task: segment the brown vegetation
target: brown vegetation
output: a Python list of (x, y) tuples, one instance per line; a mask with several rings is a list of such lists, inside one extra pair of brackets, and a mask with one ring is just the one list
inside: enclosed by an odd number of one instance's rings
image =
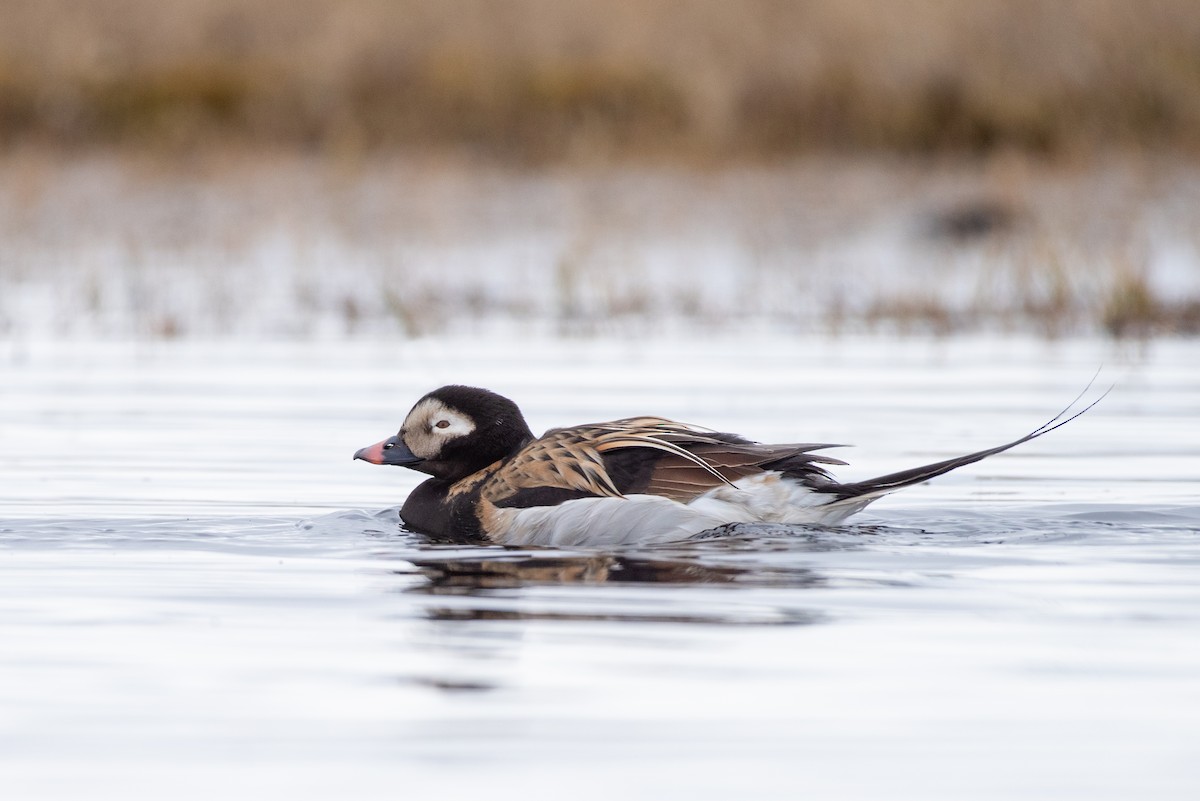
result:
[(1101, 333), (1117, 337), (1199, 334), (1200, 205), (1194, 202), (1200, 166), (1170, 158), (1111, 157), (1104, 165), (1054, 165), (1010, 154), (988, 166), (977, 161), (815, 158), (707, 171), (663, 165), (515, 168), (467, 159), (375, 155), (355, 165), (292, 153), (265, 159), (261, 152), (207, 151), (205, 157), (168, 161), (128, 153), (69, 154), (30, 149), (0, 157), (0, 338), (78, 337), (191, 338), (221, 337), (410, 336), (467, 331), (639, 336), (674, 331), (888, 332), (947, 335), (998, 330), (1054, 337)]
[(1116, 278), (1100, 312), (1101, 321), (1106, 332), (1113, 337), (1143, 337), (1166, 334), (1195, 336), (1200, 333), (1200, 300), (1192, 298), (1182, 299), (1162, 298), (1142, 275), (1123, 275)]
[(36, 141), (61, 146), (113, 143), (185, 148), (212, 141), (313, 148), (336, 153), (405, 146), (455, 146), (506, 157), (544, 159), (672, 153), (715, 156), (783, 154), (818, 148), (981, 153), (1005, 148), (1056, 154), (1099, 146), (1200, 147), (1200, 17), (1194, 0), (950, 0), (781, 2), (777, 0), (505, 0), (262, 0), (253, 4), (229, 0), (6, 0), (0, 30), (0, 144)]

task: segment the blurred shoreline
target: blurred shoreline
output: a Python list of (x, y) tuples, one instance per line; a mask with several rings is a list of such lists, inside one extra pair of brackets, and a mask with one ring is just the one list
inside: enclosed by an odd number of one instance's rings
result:
[(1014, 4), (985, 0), (910, 0), (900, 3), (843, 0), (722, 2), (718, 0), (514, 0), (498, 4), (481, 0), (264, 0), (253, 5), (229, 0), (89, 0), (7, 0), (0, 32), (0, 147), (125, 147), (171, 158), (205, 146), (300, 149), (329, 158), (351, 158), (398, 149), (449, 148), (516, 163), (584, 163), (639, 158), (729, 163), (825, 152), (984, 155), (1012, 150), (1057, 159), (1078, 158), (1113, 148), (1200, 154), (1200, 18), (1193, 0), (1025, 0)]
[(667, 164), (517, 167), (483, 159), (390, 154), (335, 162), (303, 153), (216, 150), (171, 162), (122, 150), (77, 155), (29, 148), (0, 158), (0, 335), (6, 339), (407, 338), (433, 334), (593, 335), (638, 336), (675, 333), (932, 334), (1007, 332), (1049, 337), (1195, 335), (1200, 329), (1200, 168), (1189, 160), (1122, 154), (1069, 166), (1011, 153), (983, 160), (822, 156), (751, 166), (698, 168)]
[(0, 338), (376, 338), (494, 332), (567, 336), (773, 331), (809, 334), (1013, 332), (1126, 338), (1200, 334), (1200, 19), (1194, 0), (905, 0), (745, 0), (505, 0), (263, 0), (255, 5), (227, 0), (8, 0), (0, 27)]

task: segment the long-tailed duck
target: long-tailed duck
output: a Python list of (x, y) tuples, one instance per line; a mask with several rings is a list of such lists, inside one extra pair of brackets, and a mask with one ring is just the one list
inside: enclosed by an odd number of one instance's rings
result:
[(822, 453), (830, 444), (760, 444), (741, 437), (655, 417), (639, 417), (551, 430), (535, 438), (515, 402), (485, 389), (453, 385), (431, 391), (415, 404), (396, 435), (358, 451), (353, 457), (373, 463), (408, 467), (432, 476), (410, 493), (399, 514), (409, 528), (440, 537), (475, 537), (510, 545), (581, 546), (664, 542), (682, 539), (729, 523), (836, 524), (886, 493), (927, 480), (1033, 440), (1073, 420), (1096, 404), (1068, 416), (1067, 410), (1029, 434), (993, 448), (859, 482), (841, 483), (833, 478), (826, 466), (847, 464)]

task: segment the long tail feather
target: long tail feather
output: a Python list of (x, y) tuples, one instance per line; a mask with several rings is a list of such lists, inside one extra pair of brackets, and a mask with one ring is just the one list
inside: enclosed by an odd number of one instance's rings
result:
[(1109, 387), (1096, 399), (1080, 410), (1072, 413), (1072, 409), (1088, 392), (1095, 380), (1095, 375), (1081, 393), (1060, 412), (1041, 426), (1029, 433), (1008, 443), (962, 456), (889, 474), (859, 482), (832, 485), (826, 491), (836, 497), (828, 506), (845, 505), (849, 502), (865, 502), (896, 490), (924, 482), (966, 465), (974, 463), (1045, 435), (1071, 422), (1092, 409), (1112, 391), (1113, 387)]

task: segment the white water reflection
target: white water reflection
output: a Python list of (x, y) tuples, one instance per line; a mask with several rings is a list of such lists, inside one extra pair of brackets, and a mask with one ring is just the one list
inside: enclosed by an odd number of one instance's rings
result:
[[(394, 797), (399, 794), (605, 797), (788, 798), (797, 796), (907, 798), (1192, 798), (1200, 788), (1200, 581), (1200, 377), (1196, 344), (1160, 340), (1130, 354), (1096, 342), (747, 339), (731, 342), (658, 341), (325, 343), (249, 346), (189, 344), (9, 346), (0, 356), (0, 767), (15, 798)], [(482, 384), (516, 397), (536, 428), (651, 412), (765, 439), (857, 442), (841, 475), (861, 478), (1001, 442), (1037, 425), (1072, 398), (1100, 363), (1117, 390), (1089, 415), (1033, 444), (885, 500), (833, 531), (741, 526), (725, 538), (608, 553), (433, 545), (399, 529), (395, 508), (419, 476), (351, 461), (353, 450), (394, 430), (413, 398), (449, 380)]]
[[(373, 158), (354, 168), (313, 157), (258, 159), (147, 165), (110, 155), (40, 160), (23, 153), (0, 164), (0, 334), (17, 338), (296, 338), (355, 335), (387, 337), (506, 328), (559, 334), (739, 330), (748, 325), (802, 332), (882, 330), (1088, 332), (1195, 331), (1200, 281), (1200, 170), (1188, 161), (1108, 156), (1069, 166), (1004, 158), (984, 161), (816, 157), (765, 166), (688, 169), (663, 165), (600, 169), (508, 169), (475, 161)], [(1141, 306), (1148, 319), (1120, 319)]]

